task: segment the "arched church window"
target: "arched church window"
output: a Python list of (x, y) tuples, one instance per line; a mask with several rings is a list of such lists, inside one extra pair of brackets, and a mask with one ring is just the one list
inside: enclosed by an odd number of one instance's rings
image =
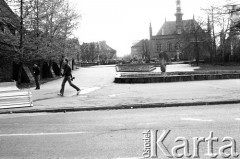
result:
[(159, 42), (157, 45), (157, 52), (163, 51), (162, 50), (162, 46)]
[(168, 51), (172, 51), (173, 47), (172, 49), (172, 44), (173, 43), (169, 42), (167, 44)]

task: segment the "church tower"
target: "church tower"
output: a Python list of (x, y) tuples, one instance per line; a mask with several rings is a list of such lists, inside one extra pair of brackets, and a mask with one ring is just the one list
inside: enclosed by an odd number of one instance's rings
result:
[(183, 23), (182, 19), (183, 13), (181, 11), (181, 1), (180, 0), (176, 0), (176, 14), (175, 12), (176, 20), (176, 28), (177, 34), (181, 34), (182, 32), (183, 27)]

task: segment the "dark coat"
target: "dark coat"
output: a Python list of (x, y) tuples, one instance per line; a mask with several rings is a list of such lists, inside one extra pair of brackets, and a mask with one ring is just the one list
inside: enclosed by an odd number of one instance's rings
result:
[(41, 75), (40, 74), (40, 69), (37, 65), (36, 67), (33, 67), (33, 72), (35, 76)]
[(63, 74), (63, 76), (68, 77), (66, 76), (71, 76), (72, 77), (71, 71), (71, 67), (67, 64), (63, 66), (65, 67), (62, 69), (64, 69)]

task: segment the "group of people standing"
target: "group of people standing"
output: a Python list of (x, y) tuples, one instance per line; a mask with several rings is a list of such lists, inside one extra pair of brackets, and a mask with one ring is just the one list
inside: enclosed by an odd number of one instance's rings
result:
[[(72, 81), (75, 78), (72, 75), (72, 70), (68, 62), (68, 60), (66, 57), (63, 61), (63, 73), (60, 75), (64, 78), (63, 79), (61, 86), (60, 93), (57, 94), (60, 96), (64, 96), (64, 90), (66, 82), (67, 82), (67, 80), (71, 87), (72, 86), (75, 90), (76, 88), (77, 94), (78, 95), (79, 95), (81, 90), (80, 89), (80, 88), (73, 84)], [(34, 64), (33, 69), (34, 76), (36, 87), (35, 89), (38, 90), (40, 89), (40, 83), (39, 85), (40, 75), (40, 69), (38, 65), (36, 64)]]

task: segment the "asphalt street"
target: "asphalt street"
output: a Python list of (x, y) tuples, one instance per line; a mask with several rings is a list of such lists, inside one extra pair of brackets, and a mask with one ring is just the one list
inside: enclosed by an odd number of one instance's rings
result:
[[(90, 111), (70, 113), (54, 113), (14, 114), (6, 114), (0, 115), (0, 158), (21, 159), (19, 158), (29, 159), (38, 158), (36, 159), (54, 158), (99, 159), (108, 159), (142, 158), (143, 146), (144, 145), (142, 132), (148, 130), (158, 130), (158, 138), (164, 130), (171, 130), (169, 134), (163, 142), (169, 150), (176, 145), (175, 141), (177, 137), (184, 137), (189, 141), (190, 145), (189, 151), (193, 154), (193, 137), (203, 137), (208, 138), (212, 131), (214, 136), (219, 138), (219, 142), (214, 142), (213, 147), (213, 152), (218, 153), (219, 147), (230, 143), (221, 141), (227, 136), (235, 138), (237, 151), (240, 153), (240, 138), (239, 134), (240, 114), (239, 104), (233, 105), (186, 107), (144, 109), (113, 110), (109, 111)], [(209, 145), (205, 142), (200, 144), (200, 157), (204, 159)], [(159, 148), (158, 153), (159, 157), (167, 158), (163, 154)], [(225, 151), (230, 153), (230, 148)]]

